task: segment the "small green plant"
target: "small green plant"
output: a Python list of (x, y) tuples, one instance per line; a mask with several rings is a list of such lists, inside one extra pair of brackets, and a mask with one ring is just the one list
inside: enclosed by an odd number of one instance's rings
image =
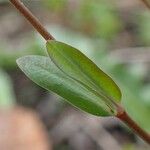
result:
[(46, 43), (47, 50), (49, 57), (41, 56), (35, 56), (31, 55), (22, 57), (17, 60), (17, 64), (26, 75), (32, 80), (40, 86), (46, 89), (54, 92), (66, 99), (70, 103), (82, 110), (91, 114), (98, 116), (114, 116), (118, 118), (124, 122), (138, 134), (144, 140), (150, 143), (150, 135), (138, 126), (128, 115), (124, 109), (121, 105), (121, 92), (119, 88), (113, 80), (105, 73), (99, 68), (88, 58), (78, 50), (71, 46), (61, 42), (55, 40), (50, 34), (40, 23), (24, 5), (18, 0), (10, 0), (12, 3), (26, 18), (34, 27), (44, 38), (47, 42)]

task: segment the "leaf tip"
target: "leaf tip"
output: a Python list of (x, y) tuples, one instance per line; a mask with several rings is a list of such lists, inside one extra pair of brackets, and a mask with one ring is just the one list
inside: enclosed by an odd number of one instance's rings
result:
[(19, 58), (17, 58), (16, 61), (17, 65), (19, 65), (21, 61), (21, 57)]
[(30, 62), (29, 61), (30, 56), (24, 56), (22, 57), (18, 57), (20, 58), (16, 59), (16, 62), (19, 68), (22, 70), (23, 67), (24, 69), (24, 66), (28, 63), (26, 62)]

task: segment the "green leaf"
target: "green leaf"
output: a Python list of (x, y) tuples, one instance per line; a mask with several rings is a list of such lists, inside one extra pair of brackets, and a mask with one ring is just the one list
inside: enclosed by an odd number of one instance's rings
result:
[(106, 105), (106, 104), (98, 95), (89, 88), (88, 88), (76, 80), (75, 80), (68, 76), (59, 69), (48, 57), (40, 56), (24, 56), (26, 57), (22, 57), (17, 60), (17, 63), (21, 69), (29, 78), (42, 87), (48, 90), (50, 90), (56, 93), (64, 98), (70, 103), (84, 111), (98, 116), (108, 116), (112, 115), (112, 112), (115, 113), (113, 109)]
[(51, 40), (47, 42), (47, 50), (50, 57), (55, 64), (67, 75), (73, 79), (79, 82), (88, 88), (96, 94), (110, 107), (114, 109), (116, 108), (116, 103), (120, 102), (121, 98), (121, 93), (119, 88), (111, 78), (100, 69), (88, 58), (82, 53), (78, 50), (68, 45), (61, 42)]

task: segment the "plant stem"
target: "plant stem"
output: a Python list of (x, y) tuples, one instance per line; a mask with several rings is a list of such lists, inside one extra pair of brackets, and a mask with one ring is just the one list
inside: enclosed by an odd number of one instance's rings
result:
[(141, 127), (138, 127), (140, 126), (136, 124), (135, 121), (132, 120), (128, 114), (124, 111), (121, 112), (121, 111), (115, 116), (118, 118), (126, 124), (133, 130), (135, 131), (137, 135), (138, 135), (145, 141), (150, 144), (150, 134), (146, 133)]
[(33, 26), (42, 36), (46, 41), (49, 40), (54, 40), (54, 38), (44, 27), (39, 21), (31, 12), (20, 0), (10, 0), (10, 1), (19, 11)]
[[(10, 1), (19, 11), (33, 26), (43, 37), (46, 41), (49, 40), (54, 40), (53, 36), (47, 31), (39, 21), (29, 10), (20, 0), (10, 0)], [(150, 135), (148, 134), (135, 123), (128, 115), (125, 111), (122, 110), (124, 109), (119, 106), (118, 109), (119, 107), (118, 111), (119, 110), (117, 115), (115, 116), (124, 122), (125, 123), (139, 135), (142, 139), (146, 141), (150, 144)], [(150, 9), (150, 5), (148, 3), (148, 5)], [(144, 1), (146, 0), (142, 0)], [(145, 4), (147, 4), (146, 2)]]
[(150, 2), (147, 1), (149, 0), (141, 0), (147, 7), (148, 8), (150, 9)]

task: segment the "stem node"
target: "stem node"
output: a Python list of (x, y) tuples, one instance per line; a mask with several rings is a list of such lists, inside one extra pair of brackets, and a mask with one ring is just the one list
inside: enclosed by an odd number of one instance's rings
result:
[(150, 134), (147, 133), (133, 121), (125, 111), (121, 112), (122, 113), (118, 112), (119, 113), (115, 116), (118, 118), (126, 124), (133, 130), (138, 134), (136, 135), (138, 135), (144, 140), (148, 143), (150, 144)]

